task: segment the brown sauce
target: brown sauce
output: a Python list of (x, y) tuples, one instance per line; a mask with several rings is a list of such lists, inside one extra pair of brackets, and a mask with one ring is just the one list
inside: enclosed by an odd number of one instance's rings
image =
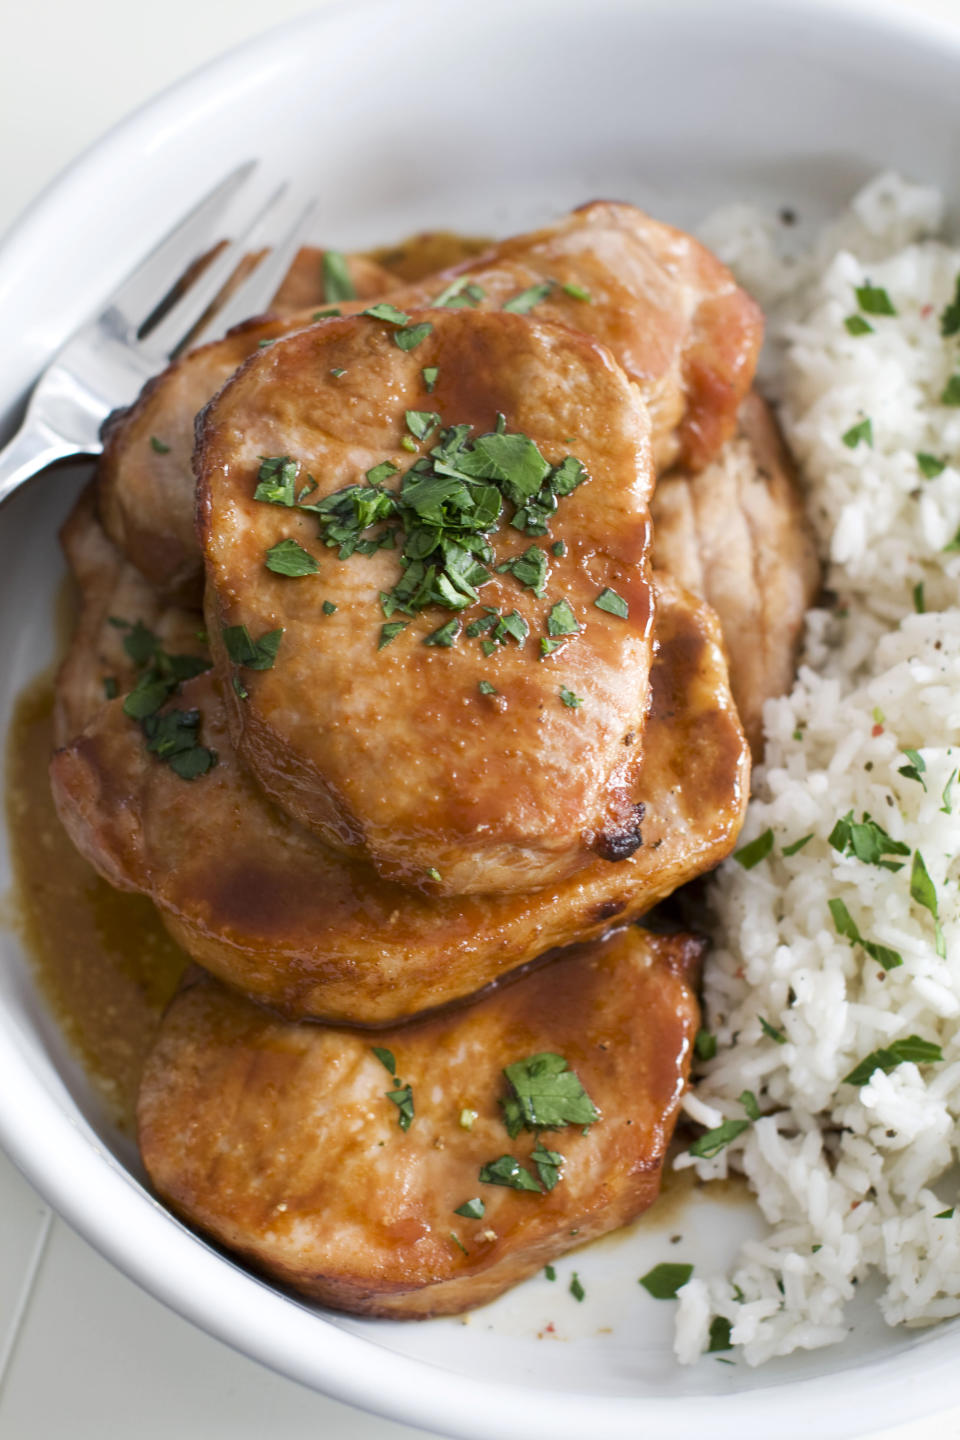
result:
[(163, 1012), (189, 959), (166, 933), (154, 907), (145, 897), (116, 891), (77, 853), (56, 815), (47, 775), (52, 745), (53, 679), (48, 675), (39, 677), (17, 698), (8, 738), (6, 760), (6, 812), (14, 878), (12, 922), (19, 931), (46, 1002), (117, 1124), (132, 1130), (141, 1069)]

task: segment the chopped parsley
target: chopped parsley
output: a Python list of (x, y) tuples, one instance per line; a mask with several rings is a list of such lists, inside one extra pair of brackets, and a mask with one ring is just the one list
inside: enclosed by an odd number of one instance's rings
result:
[(371, 1048), (372, 1052), (392, 1076), (396, 1076), (396, 1061), (392, 1052), (388, 1048), (373, 1046)]
[(432, 367), (424, 367), (421, 372), (425, 387), (428, 393), (432, 393), (435, 387), (439, 374), (439, 368), (434, 366)]
[(324, 600), (322, 607), (322, 613), (327, 616), (334, 614), (337, 609), (337, 605), (333, 602), (329, 600)]
[(799, 852), (815, 836), (811, 832), (788, 845), (783, 847), (782, 852), (783, 856), (789, 857)]
[(891, 861), (884, 857), (891, 855), (909, 856), (910, 846), (895, 840), (865, 812), (860, 823), (854, 822), (852, 810), (836, 822), (828, 838), (828, 842), (839, 854), (857, 857), (861, 862), (896, 872), (903, 868), (903, 863)]
[(170, 453), (171, 447), (154, 435), (151, 435), (149, 442), (152, 450), (159, 455), (164, 455)]
[(915, 457), (919, 469), (924, 478), (930, 479), (938, 477), (945, 469), (947, 462), (929, 453), (923, 452), (918, 452)]
[(838, 934), (849, 941), (851, 945), (858, 945), (886, 971), (900, 967), (903, 963), (903, 958), (898, 952), (880, 944), (865, 939), (842, 899), (830, 898), (828, 904)]
[(561, 539), (554, 542), (551, 548), (555, 557), (563, 557), (566, 553), (567, 548), (565, 541)]
[(504, 311), (520, 314), (527, 314), (537, 305), (547, 299), (554, 288), (554, 282), (546, 281), (532, 286), (520, 292), (506, 301), (502, 307)]
[(118, 691), (118, 685), (116, 677), (112, 676), (108, 676), (103, 678), (102, 684), (105, 698), (109, 700), (116, 698)]
[(415, 1115), (412, 1089), (409, 1084), (384, 1093), (389, 1100), (398, 1108), (398, 1124), (405, 1133), (410, 1128)]
[(314, 323), (325, 318), (338, 317), (342, 314), (341, 310), (336, 307), (330, 307), (313, 312), (311, 319)]
[(541, 1052), (505, 1067), (503, 1072), (513, 1094), (502, 1101), (505, 1126), (512, 1139), (525, 1127), (529, 1130), (558, 1129), (570, 1125), (589, 1126), (600, 1118), (599, 1113), (575, 1072), (571, 1070), (563, 1057), (552, 1052)]
[(522, 1164), (512, 1156), (505, 1154), (481, 1167), (478, 1178), (483, 1183), (503, 1186), (517, 1190), (538, 1193), (543, 1193), (538, 1182)]
[(584, 287), (574, 282), (564, 282), (561, 287), (565, 294), (574, 299), (587, 303), (593, 303), (593, 298), (589, 291)]
[(949, 379), (945, 388), (940, 397), (940, 403), (945, 406), (954, 407), (960, 406), (960, 374), (954, 374)]
[(751, 1122), (747, 1120), (726, 1119), (718, 1126), (699, 1137), (690, 1145), (689, 1153), (697, 1158), (712, 1159), (748, 1128)]
[(760, 1119), (761, 1114), (755, 1093), (749, 1090), (744, 1090), (738, 1098), (745, 1112), (750, 1120), (753, 1121)]
[(361, 315), (382, 321), (395, 326), (405, 326), (409, 324), (410, 318), (407, 314), (388, 302), (379, 302), (361, 312)]
[(868, 280), (864, 285), (856, 288), (856, 296), (859, 307), (863, 313), (880, 316), (895, 316), (897, 312), (885, 288), (872, 286)]
[(558, 1152), (546, 1149), (539, 1140), (537, 1145), (531, 1153), (530, 1158), (533, 1162), (544, 1190), (548, 1192), (554, 1188), (559, 1181), (561, 1168), (564, 1162), (564, 1156)]
[(862, 442), (869, 447), (873, 447), (873, 439), (872, 422), (869, 417), (849, 428), (841, 437), (843, 443), (847, 448), (854, 449)]
[(569, 603), (564, 599), (557, 602), (552, 606), (547, 619), (547, 629), (550, 636), (568, 636), (580, 633), (580, 627)]
[(910, 891), (912, 899), (928, 911), (934, 920), (936, 952), (940, 958), (946, 958), (946, 944), (939, 918), (937, 894), (920, 851), (915, 850), (911, 872)]
[[(139, 620), (134, 624), (115, 617), (108, 617), (114, 627), (125, 631), (123, 644), (127, 654), (140, 672), (135, 684), (122, 703), (123, 713), (139, 724), (149, 752), (168, 765), (180, 778), (191, 780), (207, 773), (217, 762), (216, 752), (199, 744), (200, 711), (175, 709), (158, 716), (161, 707), (179, 690), (182, 683), (210, 669), (209, 658), (185, 654), (170, 654), (163, 650), (156, 635)], [(107, 698), (114, 698), (117, 692), (116, 678), (109, 677), (103, 682)]]
[(475, 1220), (480, 1219), (484, 1216), (485, 1210), (485, 1205), (483, 1200), (477, 1196), (466, 1201), (455, 1209), (454, 1213), (461, 1216)]
[(762, 1030), (765, 1035), (776, 1043), (781, 1045), (787, 1043), (787, 1037), (781, 1030), (775, 1027), (762, 1016), (758, 1016), (758, 1020)]
[(772, 829), (768, 829), (759, 836), (735, 852), (733, 858), (738, 863), (746, 870), (751, 870), (769, 856), (773, 849), (774, 843), (774, 837)]
[(476, 307), (485, 297), (485, 292), (480, 286), (472, 282), (467, 275), (453, 280), (431, 303), (436, 308), (449, 308)]
[(255, 500), (266, 503), (291, 507), (296, 503), (295, 488), (298, 468), (297, 463), (288, 456), (262, 457), (258, 475), (258, 483), (254, 493)]
[(284, 631), (280, 628), (265, 633), (258, 640), (254, 640), (245, 625), (222, 627), (222, 638), (230, 660), (237, 666), (258, 671), (265, 671), (273, 668)]
[(286, 538), (279, 541), (267, 551), (265, 562), (266, 568), (279, 575), (290, 577), (301, 577), (316, 574), (319, 568), (317, 560), (294, 539)]
[(552, 1282), (556, 1280), (556, 1271), (553, 1265), (547, 1264), (544, 1268), (544, 1274), (546, 1279)]
[(408, 324), (402, 328), (395, 330), (393, 338), (398, 347), (405, 351), (411, 351), (423, 341), (433, 330), (432, 322), (422, 322), (415, 325)]
[(953, 783), (956, 778), (958, 773), (957, 769), (954, 769), (949, 776), (944, 786), (941, 797), (943, 803), (939, 812), (949, 815), (953, 813), (950, 791)]
[(874, 332), (874, 327), (859, 314), (852, 314), (844, 320), (845, 327), (849, 334), (853, 336), (860, 336)]
[(583, 699), (567, 688), (562, 685), (559, 690), (559, 697), (564, 707), (571, 709), (578, 709), (584, 704)]
[(657, 1265), (641, 1278), (638, 1283), (645, 1288), (652, 1298), (659, 1300), (672, 1300), (677, 1298), (677, 1293), (682, 1286), (686, 1285), (692, 1276), (694, 1268), (692, 1264), (663, 1262)]
[(455, 1243), (458, 1248), (465, 1256), (469, 1256), (469, 1252), (455, 1232), (451, 1231), (449, 1233), (449, 1238)]
[(478, 690), (481, 695), (496, 695), (499, 693), (494, 685), (490, 682), (486, 680), (480, 680), (478, 683)]
[(866, 1084), (878, 1068), (888, 1074), (902, 1063), (911, 1062), (922, 1064), (942, 1062), (944, 1058), (940, 1046), (914, 1035), (894, 1042), (889, 1046), (875, 1050), (865, 1057), (842, 1081), (858, 1087)]
[(628, 618), (629, 610), (627, 602), (610, 588), (605, 588), (593, 602), (596, 608), (621, 618)]
[[(326, 250), (323, 255), (321, 265), (324, 300), (328, 305), (341, 301), (350, 301), (356, 299), (356, 290), (350, 275), (346, 258), (342, 253), (336, 250)], [(321, 316), (331, 312), (319, 312)]]
[(733, 1346), (731, 1340), (732, 1326), (729, 1320), (721, 1316), (714, 1316), (709, 1329), (709, 1341), (707, 1353), (711, 1353), (731, 1350)]
[(918, 582), (913, 588), (913, 599), (915, 612), (919, 614), (926, 613), (924, 586), (924, 582)]
[(919, 784), (926, 793), (926, 784), (922, 777), (926, 771), (925, 762), (917, 750), (905, 746), (902, 753), (909, 759), (910, 764), (899, 768), (897, 773)]
[(408, 410), (405, 413), (405, 421), (408, 429), (413, 437), (420, 440), (427, 438), (432, 431), (440, 424), (440, 416), (435, 412)]
[(439, 627), (423, 638), (423, 645), (434, 647), (449, 648), (454, 644), (461, 631), (461, 622), (458, 618), (454, 618)]
[(381, 650), (387, 645), (391, 643), (407, 626), (409, 622), (388, 622), (381, 626), (377, 650)]
[(943, 337), (949, 337), (960, 333), (960, 275), (958, 275), (955, 284), (955, 291), (953, 300), (945, 307), (940, 316), (940, 332)]
[(714, 1058), (717, 1053), (717, 1038), (715, 1034), (701, 1028), (697, 1033), (694, 1042), (694, 1052), (699, 1060), (708, 1061)]
[(577, 1272), (573, 1272), (569, 1286), (569, 1292), (577, 1302), (582, 1302), (585, 1297), (585, 1291), (579, 1279)]
[(161, 715), (151, 714), (142, 719), (141, 728), (146, 739), (146, 749), (165, 763), (183, 780), (193, 780), (207, 773), (216, 763), (216, 753), (198, 744), (198, 735), (201, 717), (199, 711), (174, 709)]
[(955, 1212), (955, 1207), (952, 1207), (936, 1214), (933, 1218), (940, 1219), (952, 1219)]
[(549, 567), (547, 555), (537, 545), (530, 545), (523, 554), (513, 557), (497, 567), (497, 573), (511, 573), (523, 587), (532, 590), (538, 598), (543, 598)]

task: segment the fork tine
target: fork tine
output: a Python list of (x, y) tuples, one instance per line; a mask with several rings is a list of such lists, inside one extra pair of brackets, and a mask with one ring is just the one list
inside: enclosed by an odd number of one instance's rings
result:
[(208, 244), (212, 224), (256, 168), (258, 161), (250, 160), (240, 165), (219, 183), (173, 228), (126, 278), (110, 298), (106, 313), (139, 323), (156, 304), (158, 297), (170, 289), (183, 272), (189, 262)]
[(190, 339), (191, 345), (200, 344), (222, 335), (234, 325), (262, 311), (274, 297), (296, 255), (316, 209), (316, 201), (311, 201), (302, 210), (281, 241), (254, 265), (250, 273), (208, 320)]
[(266, 218), (276, 206), (288, 187), (284, 183), (274, 191), (235, 238), (205, 267), (197, 278), (139, 344), (140, 353), (157, 360), (165, 361), (200, 318), (231, 276), (247, 248), (254, 244)]

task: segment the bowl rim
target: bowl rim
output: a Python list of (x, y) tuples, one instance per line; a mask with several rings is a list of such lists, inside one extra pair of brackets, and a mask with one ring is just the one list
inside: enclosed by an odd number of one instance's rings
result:
[[(237, 1265), (187, 1228), (149, 1193), (89, 1129), (67, 1114), (49, 1078), (37, 1077), (13, 1017), (0, 1005), (0, 1097), (16, 1097), (16, 1104), (0, 1105), (0, 1142), (16, 1166), (58, 1213), (106, 1258), (178, 1314), (271, 1369), (363, 1410), (464, 1440), (490, 1440), (492, 1414), (503, 1440), (541, 1433), (546, 1420), (541, 1389), (469, 1376), (391, 1350), (341, 1327)], [(788, 1403), (796, 1430), (813, 1422), (824, 1437), (859, 1434), (944, 1408), (960, 1399), (955, 1362), (947, 1335), (936, 1341), (823, 1375), (735, 1393), (676, 1397), (604, 1396), (562, 1390), (549, 1423), (554, 1440), (579, 1440), (602, 1424), (610, 1440), (635, 1440), (640, 1424), (669, 1425), (679, 1440), (710, 1433), (720, 1440), (766, 1440), (771, 1419)], [(378, 11), (391, 11), (392, 0), (336, 0), (245, 40), (163, 89), (89, 145), (43, 189), (0, 240), (0, 272), (15, 279), (37, 236), (87, 195), (96, 176), (145, 153), (144, 140), (161, 128), (189, 126), (199, 92), (211, 85), (228, 88), (283, 64), (284, 54), (298, 35), (369, 23)], [(828, 23), (841, 17), (955, 54), (960, 63), (960, 26), (913, 10), (899, 0), (779, 0), (777, 10)], [(547, 13), (560, 4), (573, 9), (580, 0), (528, 0)], [(763, 16), (763, 0), (737, 0), (741, 11)], [(416, 5), (449, 13), (449, 0), (415, 0)], [(249, 1323), (251, 1286), (259, 1288), (255, 1324)], [(708, 8), (714, 0), (683, 0), (692, 10)], [(671, 0), (646, 0), (646, 9), (668, 8)], [(600, 0), (613, 14), (626, 0)]]

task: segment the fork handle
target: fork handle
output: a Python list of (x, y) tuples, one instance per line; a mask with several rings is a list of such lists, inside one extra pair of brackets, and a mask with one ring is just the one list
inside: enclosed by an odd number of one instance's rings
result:
[(0, 506), (22, 485), (53, 461), (86, 452), (72, 442), (56, 435), (40, 422), (29, 417), (10, 441), (0, 452)]

